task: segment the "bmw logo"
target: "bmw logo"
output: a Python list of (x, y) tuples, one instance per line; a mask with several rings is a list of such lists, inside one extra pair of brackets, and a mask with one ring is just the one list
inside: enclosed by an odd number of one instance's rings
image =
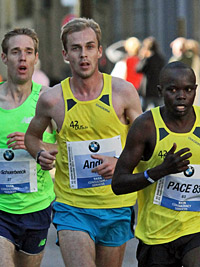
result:
[(190, 166), (189, 167), (185, 172), (184, 170), (184, 175), (187, 177), (191, 177), (194, 173), (194, 167)]
[(11, 161), (14, 157), (14, 152), (11, 150), (6, 150), (3, 154), (4, 159), (8, 161)]
[(99, 143), (95, 141), (92, 141), (89, 145), (89, 150), (93, 153), (95, 153), (99, 151), (100, 147)]

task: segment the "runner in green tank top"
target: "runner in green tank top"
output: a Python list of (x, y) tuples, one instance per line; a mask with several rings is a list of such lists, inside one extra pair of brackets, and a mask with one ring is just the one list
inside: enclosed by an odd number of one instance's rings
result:
[[(38, 39), (36, 34), (33, 30), (26, 28), (21, 28), (10, 31), (5, 35), (2, 44), (2, 60), (7, 68), (7, 76), (6, 81), (0, 84), (0, 168), (1, 170), (0, 177), (0, 250), (1, 266), (34, 267), (39, 267), (43, 256), (49, 227), (51, 222), (51, 204), (55, 197), (53, 189), (53, 184), (52, 179), (48, 171), (44, 171), (29, 154), (26, 149), (24, 142), (25, 133), (31, 120), (35, 116), (36, 105), (40, 94), (47, 89), (38, 84), (32, 82), (32, 75), (34, 70), (34, 66), (38, 59)], [(51, 123), (44, 133), (44, 141), (50, 143), (55, 143), (55, 136)]]

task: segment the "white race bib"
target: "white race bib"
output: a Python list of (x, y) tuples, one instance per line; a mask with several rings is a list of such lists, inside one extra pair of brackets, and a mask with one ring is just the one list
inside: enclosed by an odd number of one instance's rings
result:
[(102, 163), (100, 162), (102, 161), (91, 158), (91, 155), (97, 154), (102, 155), (113, 157), (120, 154), (122, 150), (121, 140), (120, 135), (112, 138), (106, 139), (92, 140), (72, 142), (67, 142), (68, 159), (69, 165), (70, 187), (73, 189), (86, 188), (103, 186), (111, 184), (111, 179), (106, 180), (101, 176), (98, 175), (98, 173), (92, 173), (91, 170)]
[(180, 211), (200, 211), (200, 165), (191, 165), (187, 171), (180, 173), (169, 175), (159, 180), (158, 180), (155, 194), (154, 199), (154, 204), (160, 205), (173, 210)]
[(31, 156), (27, 151), (23, 150), (14, 150), (7, 148), (9, 149), (0, 149), (0, 194), (10, 194), (19, 192), (22, 193), (37, 192), (37, 169), (35, 160)]

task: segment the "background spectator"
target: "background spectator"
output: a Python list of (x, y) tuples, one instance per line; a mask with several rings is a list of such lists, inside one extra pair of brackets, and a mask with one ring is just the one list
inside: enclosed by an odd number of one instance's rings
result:
[(180, 61), (189, 66), (192, 67), (193, 56), (193, 52), (186, 49), (186, 45), (187, 39), (183, 37), (179, 37), (170, 43), (170, 46), (172, 50), (172, 56), (169, 60), (169, 63), (175, 61)]
[(34, 72), (32, 78), (33, 81), (44, 86), (48, 86), (50, 85), (50, 81), (48, 77), (41, 69), (41, 63), (39, 59), (38, 60), (38, 61), (35, 66), (34, 68)]
[(199, 48), (199, 44), (196, 40), (192, 39), (187, 39), (185, 43), (185, 48), (188, 54), (191, 53), (192, 59), (191, 67), (195, 73), (196, 79), (196, 83), (198, 86), (196, 93), (196, 95), (194, 103), (196, 105), (200, 105), (200, 94), (199, 90), (200, 78), (200, 63)]
[(130, 37), (124, 42), (124, 46), (126, 53), (126, 54), (122, 60), (118, 61), (115, 65), (113, 70), (111, 73), (112, 76), (114, 76), (122, 78), (132, 83), (137, 90), (139, 90), (139, 89), (143, 75), (141, 73), (137, 73), (136, 68), (137, 65), (139, 61), (138, 53), (141, 46), (141, 42), (135, 37)]
[(162, 104), (162, 98), (160, 98), (158, 92), (157, 88), (160, 71), (165, 64), (165, 60), (164, 57), (159, 50), (159, 46), (158, 43), (154, 37), (151, 36), (144, 39), (139, 54), (141, 60), (140, 61), (137, 66), (137, 72), (142, 73), (144, 74), (139, 94), (143, 97), (142, 100), (142, 105), (143, 111), (147, 110), (149, 107), (149, 105), (158, 106)]

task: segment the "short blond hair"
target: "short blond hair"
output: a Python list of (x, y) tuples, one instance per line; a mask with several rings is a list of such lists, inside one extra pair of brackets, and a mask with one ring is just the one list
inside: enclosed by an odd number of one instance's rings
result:
[(141, 46), (141, 42), (135, 37), (132, 37), (128, 38), (125, 42), (124, 47), (127, 52), (129, 56), (133, 56), (138, 55), (139, 50)]
[(79, 18), (74, 18), (65, 24), (61, 29), (61, 36), (60, 36), (62, 43), (63, 47), (67, 52), (67, 40), (68, 34), (75, 32), (81, 31), (87, 28), (90, 28), (95, 32), (99, 48), (101, 41), (101, 30), (99, 24), (94, 21), (93, 19)]

